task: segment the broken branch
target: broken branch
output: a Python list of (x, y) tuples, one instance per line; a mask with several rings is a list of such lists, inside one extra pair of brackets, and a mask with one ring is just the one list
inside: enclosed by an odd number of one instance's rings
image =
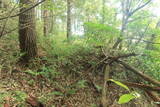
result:
[(148, 85), (136, 83), (126, 82), (121, 82), (124, 84), (130, 87), (133, 87), (142, 89), (147, 90), (160, 92), (160, 87), (155, 87)]
[(138, 75), (144, 79), (145, 80), (152, 83), (152, 84), (156, 84), (154, 85), (160, 86), (160, 82), (156, 80), (155, 80), (148, 76), (144, 74), (140, 71), (133, 67), (122, 61), (118, 60), (116, 61), (118, 62), (122, 65), (127, 69)]

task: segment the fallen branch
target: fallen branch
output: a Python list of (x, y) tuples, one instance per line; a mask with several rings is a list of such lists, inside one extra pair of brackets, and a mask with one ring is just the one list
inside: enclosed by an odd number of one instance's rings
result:
[[(146, 91), (148, 90), (145, 91), (148, 96), (156, 103), (156, 102), (160, 102), (160, 98), (154, 93), (150, 91)], [(160, 107), (160, 104), (157, 103), (157, 106)]]
[(37, 98), (32, 96), (33, 95), (29, 95), (29, 96), (26, 100), (27, 103), (31, 105), (31, 107), (46, 107), (40, 102), (39, 102)]
[(140, 71), (133, 67), (122, 61), (118, 60), (116, 61), (118, 62), (122, 65), (127, 69), (138, 75), (144, 79), (145, 80), (152, 83), (153, 84), (158, 85), (156, 86), (160, 86), (160, 82), (154, 79), (153, 79), (150, 77), (144, 74)]
[(107, 100), (108, 89), (107, 80), (109, 80), (110, 66), (108, 63), (105, 68), (104, 75), (104, 82), (102, 92), (102, 96), (101, 101), (102, 107), (107, 107), (108, 105), (108, 98)]
[(113, 63), (115, 61), (116, 61), (121, 58), (127, 58), (132, 56), (136, 56), (140, 54), (131, 53), (127, 53), (129, 54), (125, 54), (117, 56), (110, 56), (107, 58), (111, 60), (109, 62), (110, 64)]
[(126, 82), (121, 82), (124, 84), (130, 87), (140, 88), (140, 89), (153, 91), (160, 92), (160, 87), (155, 87), (148, 85), (136, 83)]
[(139, 54), (131, 53), (127, 53), (129, 54), (118, 55), (120, 56), (110, 57), (115, 59), (118, 60), (120, 58), (127, 58), (133, 56), (137, 56)]

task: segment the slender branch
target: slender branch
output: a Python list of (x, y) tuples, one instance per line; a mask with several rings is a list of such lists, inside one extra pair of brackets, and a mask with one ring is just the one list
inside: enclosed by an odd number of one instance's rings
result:
[(141, 16), (133, 19), (128, 20), (128, 23), (134, 22), (134, 21), (143, 19), (144, 20), (146, 18), (152, 17), (151, 18), (156, 16)]
[(153, 0), (150, 0), (148, 1), (142, 5), (138, 7), (131, 12), (130, 11), (130, 16), (131, 16), (136, 12), (147, 5), (148, 4)]
[[(154, 42), (146, 40), (141, 40), (143, 39), (139, 40), (140, 41), (146, 42), (147, 43), (156, 44), (160, 44), (159, 42)], [(138, 40), (138, 38), (130, 38), (130, 39)], [(129, 38), (128, 38), (128, 39), (129, 39)]]
[(116, 61), (121, 58), (127, 58), (132, 56), (136, 56), (140, 54), (130, 53), (128, 54), (127, 54), (116, 56), (109, 56), (108, 59), (110, 59), (107, 63), (111, 64), (115, 61)]
[(140, 88), (140, 89), (153, 91), (160, 92), (160, 87), (155, 87), (148, 85), (136, 83), (128, 82), (121, 82), (124, 84), (130, 87)]
[(15, 5), (8, 14), (6, 21), (5, 21), (1, 32), (0, 37), (4, 34), (3, 33), (5, 30), (8, 20), (8, 19), (12, 14), (12, 13), (16, 7), (16, 5)]
[[(34, 8), (45, 1), (47, 0), (43, 0), (39, 2), (25, 10), (21, 12), (11, 16), (9, 18), (13, 18), (18, 16), (32, 9), (33, 8)], [(9, 17), (4, 17), (0, 18), (0, 20), (3, 20), (8, 18)]]
[(133, 56), (137, 56), (139, 54), (133, 53), (129, 53), (127, 54), (120, 55), (118, 56), (114, 56), (112, 58), (112, 56), (108, 58), (115, 60), (117, 60), (121, 58), (125, 58)]

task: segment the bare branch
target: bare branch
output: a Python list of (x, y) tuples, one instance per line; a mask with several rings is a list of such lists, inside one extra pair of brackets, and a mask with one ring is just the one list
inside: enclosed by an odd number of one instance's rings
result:
[[(18, 16), (32, 9), (33, 8), (34, 8), (45, 1), (47, 0), (43, 0), (39, 2), (25, 10), (17, 14), (10, 16), (9, 18), (17, 17)], [(1, 18), (0, 19), (1, 20), (3, 20), (8, 18), (9, 17), (3, 17)]]
[(130, 16), (131, 16), (136, 12), (144, 7), (152, 1), (153, 0), (148, 0), (147, 2), (133, 10), (134, 11), (130, 12)]

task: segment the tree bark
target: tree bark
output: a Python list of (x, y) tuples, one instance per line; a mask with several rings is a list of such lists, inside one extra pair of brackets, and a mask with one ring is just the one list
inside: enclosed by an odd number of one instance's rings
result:
[[(22, 61), (27, 62), (31, 59), (36, 57), (37, 56), (37, 52), (36, 35), (36, 29), (35, 25), (36, 27), (35, 20), (35, 11), (33, 7), (32, 9), (29, 9), (31, 10), (25, 12), (25, 13), (20, 14), (19, 19), (19, 39), (20, 45), (19, 43), (20, 49), (20, 51), (24, 54), (21, 59)], [(33, 0), (20, 0), (20, 4), (28, 5), (32, 5), (33, 4)], [(20, 12), (22, 12), (28, 8), (21, 6), (20, 7)]]

